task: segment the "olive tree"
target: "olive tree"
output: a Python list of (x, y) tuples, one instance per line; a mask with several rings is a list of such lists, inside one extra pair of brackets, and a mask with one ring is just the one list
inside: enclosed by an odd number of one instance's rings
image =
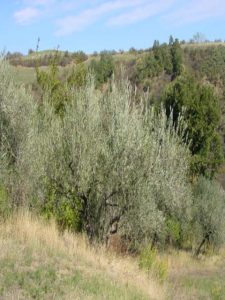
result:
[(23, 150), (23, 148), (29, 138), (29, 132), (31, 125), (31, 121), (35, 112), (35, 104), (30, 93), (26, 91), (24, 86), (18, 86), (12, 81), (13, 74), (10, 67), (2, 56), (0, 59), (0, 184), (4, 184), (6, 187), (13, 195), (12, 199), (14, 204), (18, 205), (20, 200), (19, 196), (22, 192), (22, 184), (20, 181), (20, 175), (17, 169), (18, 160)]
[[(147, 99), (143, 98), (135, 101), (132, 88), (126, 80), (119, 83), (112, 80), (108, 89), (103, 92), (95, 89), (95, 83), (92, 77), (88, 77), (87, 84), (81, 88), (65, 84), (63, 88), (67, 95), (65, 102), (61, 99), (64, 108), (62, 115), (57, 113), (52, 97), (51, 88), (44, 91), (41, 103), (37, 104), (29, 93), (22, 87), (17, 87), (10, 78), (9, 67), (3, 64), (0, 68), (1, 96), (1, 114), (4, 113), (7, 121), (3, 126), (5, 131), (9, 133), (7, 137), (14, 159), (10, 164), (6, 163), (7, 173), (10, 169), (12, 176), (6, 178), (13, 188), (20, 188), (20, 193), (12, 194), (24, 202), (24, 198), (31, 209), (40, 210), (49, 215), (56, 215), (58, 221), (62, 226), (67, 225), (71, 228), (85, 231), (91, 239), (106, 240), (109, 234), (118, 232), (138, 241), (148, 239), (153, 242), (167, 239), (169, 233), (167, 229), (168, 220), (175, 220), (179, 223), (181, 232), (184, 221), (188, 220), (191, 200), (191, 189), (187, 179), (189, 160), (189, 151), (177, 133), (178, 127), (174, 129), (172, 121), (168, 119), (164, 110), (156, 111), (147, 105)], [(8, 144), (1, 142), (1, 150)]]
[(196, 255), (199, 255), (203, 247), (209, 245), (217, 246), (222, 244), (225, 240), (225, 222), (224, 218), (225, 210), (225, 193), (219, 183), (214, 180), (209, 180), (201, 176), (198, 181), (194, 187), (193, 211), (193, 216), (195, 232), (196, 242), (198, 243), (196, 251)]
[(117, 83), (111, 82), (111, 90), (103, 93), (95, 89), (94, 80), (90, 77), (86, 87), (81, 89), (69, 88), (68, 92), (70, 100), (65, 106), (65, 111), (63, 119), (56, 115), (47, 94), (38, 115), (33, 120), (29, 135), (29, 140), (21, 160), (21, 165), (27, 181), (42, 203), (46, 201), (46, 187), (53, 187), (56, 194), (55, 205), (59, 205), (62, 198), (73, 202), (73, 206), (82, 223), (82, 227), (88, 234), (90, 238), (106, 239), (109, 234), (119, 231), (137, 237), (141, 231), (142, 237), (151, 238), (164, 229), (167, 218), (174, 217), (180, 220), (183, 215), (187, 215), (191, 197), (190, 187), (187, 181), (189, 151), (178, 136), (176, 131), (168, 120), (163, 110), (159, 113), (147, 107), (145, 98), (137, 104), (133, 101), (132, 89), (128, 82)]

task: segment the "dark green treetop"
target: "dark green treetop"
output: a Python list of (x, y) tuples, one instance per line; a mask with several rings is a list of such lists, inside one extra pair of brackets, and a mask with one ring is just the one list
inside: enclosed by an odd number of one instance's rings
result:
[(174, 43), (171, 46), (172, 66), (173, 64), (173, 78), (175, 78), (181, 74), (183, 70), (183, 63), (182, 50), (178, 39), (175, 39)]
[(197, 175), (201, 174), (208, 177), (213, 177), (223, 160), (222, 142), (218, 132), (217, 132), (220, 122), (220, 111), (218, 99), (212, 87), (208, 85), (203, 85), (194, 81), (194, 78), (188, 75), (181, 76), (169, 85), (162, 98), (166, 108), (167, 115), (172, 115), (176, 125), (179, 115), (183, 114), (187, 127), (187, 139), (190, 145), (190, 149), (192, 154), (191, 169), (193, 175)]

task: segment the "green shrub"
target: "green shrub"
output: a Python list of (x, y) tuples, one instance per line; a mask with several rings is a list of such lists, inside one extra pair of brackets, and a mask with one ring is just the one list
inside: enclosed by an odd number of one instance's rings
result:
[(108, 79), (112, 77), (114, 70), (114, 63), (112, 55), (106, 51), (102, 51), (100, 55), (100, 60), (98, 61), (95, 59), (91, 61), (90, 65), (90, 69), (93, 74), (94, 72), (95, 78), (95, 80), (97, 87), (104, 83), (106, 83)]
[(154, 265), (156, 261), (157, 255), (156, 249), (154, 247), (153, 249), (150, 244), (143, 248), (143, 249), (140, 254), (139, 259), (139, 267), (142, 269), (146, 269), (144, 270), (148, 271), (152, 270)]
[(223, 290), (222, 286), (219, 282), (215, 282), (213, 287), (211, 289), (211, 296), (213, 300), (222, 300), (223, 298)]
[(54, 62), (50, 65), (49, 70), (45, 71), (40, 69), (41, 68), (36, 67), (36, 70), (37, 82), (41, 90), (41, 101), (45, 101), (47, 98), (51, 105), (54, 109), (55, 113), (56, 114), (60, 116), (63, 116), (65, 109), (66, 102), (70, 101), (69, 100), (67, 94), (66, 86), (59, 78), (59, 70), (57, 64), (56, 66), (56, 61), (52, 61)]
[(83, 86), (85, 86), (87, 79), (87, 70), (84, 64), (79, 64), (73, 69), (72, 74), (71, 73), (67, 80), (69, 86), (79, 88)]
[(70, 194), (64, 194), (60, 192), (54, 184), (50, 182), (47, 177), (45, 180), (45, 196), (42, 202), (38, 201), (36, 203), (32, 200), (31, 205), (35, 203), (34, 208), (38, 209), (38, 212), (46, 218), (49, 219), (54, 218), (59, 226), (60, 230), (65, 230), (65, 229), (77, 232), (81, 230), (81, 217), (80, 212), (81, 208), (81, 204), (78, 198), (75, 198), (75, 196)]
[(180, 240), (181, 236), (180, 237), (181, 231), (181, 227), (179, 221), (173, 218), (168, 218), (166, 222), (167, 230), (167, 236), (170, 241), (171, 239), (171, 242), (178, 242)]
[(161, 281), (165, 281), (168, 277), (168, 264), (166, 260), (160, 260), (156, 261), (154, 269), (155, 274), (157, 278)]
[(0, 185), (0, 219), (4, 219), (3, 220), (9, 216), (11, 212), (12, 208), (11, 209), (11, 204), (9, 200), (7, 191), (6, 190), (3, 186)]
[(212, 178), (218, 170), (219, 167), (223, 161), (223, 157), (222, 142), (217, 130), (220, 123), (220, 111), (218, 99), (212, 87), (207, 85), (203, 85), (199, 83), (192, 77), (188, 75), (180, 77), (168, 86), (162, 98), (162, 100), (165, 105), (168, 117), (172, 115), (175, 125), (182, 113), (187, 127), (186, 140), (188, 142), (190, 150), (192, 154), (191, 164), (191, 168), (193, 176), (202, 175)]
[(167, 262), (161, 259), (157, 256), (157, 252), (155, 248), (151, 248), (153, 247), (151, 245), (147, 245), (141, 252), (139, 258), (139, 267), (144, 270), (150, 273), (150, 272), (155, 276), (161, 281), (163, 281), (167, 278), (168, 274), (168, 266)]
[[(127, 81), (117, 82), (113, 79), (107, 92), (96, 91), (94, 79), (88, 74), (86, 85), (81, 89), (74, 89), (62, 82), (58, 85), (57, 69), (53, 66), (48, 74), (39, 78), (44, 89), (41, 103), (35, 102), (30, 93), (15, 85), (7, 72), (2, 72), (3, 65), (0, 65), (0, 81), (2, 97), (4, 112), (12, 130), (10, 135), (15, 149), (12, 166), (9, 173), (9, 163), (5, 163), (7, 175), (5, 179), (10, 185), (10, 192), (14, 190), (12, 197), (18, 203), (27, 203), (33, 208), (40, 208), (48, 216), (54, 215), (62, 227), (79, 228), (86, 232), (91, 239), (105, 240), (110, 232), (117, 230), (139, 243), (145, 240), (165, 243), (167, 225), (166, 220), (170, 217), (180, 222), (189, 218), (188, 213), (191, 197), (191, 190), (187, 176), (189, 169), (189, 152), (187, 146), (182, 144), (182, 140), (163, 109), (158, 111), (148, 107), (148, 96), (137, 103), (133, 102), (134, 96), (132, 88)], [(57, 98), (63, 106), (58, 106)]]
[(197, 240), (197, 244), (196, 255), (200, 253), (203, 247), (206, 247), (211, 245), (215, 247), (220, 245), (224, 243), (225, 239), (225, 221), (224, 217), (225, 213), (225, 193), (224, 191), (218, 182), (209, 180), (204, 178), (205, 177), (200, 177), (197, 183), (195, 184), (193, 192), (194, 196), (193, 211), (193, 216), (195, 232), (195, 236)]
[(136, 78), (134, 80), (138, 83), (142, 82), (143, 80), (147, 78), (151, 78), (157, 76), (162, 72), (162, 68), (158, 63), (152, 51), (143, 56), (143, 58), (139, 59), (137, 62), (134, 78)]

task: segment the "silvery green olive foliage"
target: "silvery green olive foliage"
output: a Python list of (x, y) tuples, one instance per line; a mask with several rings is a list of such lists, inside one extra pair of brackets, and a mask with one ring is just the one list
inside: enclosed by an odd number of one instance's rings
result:
[(86, 87), (81, 89), (68, 89), (70, 101), (66, 106), (63, 119), (57, 116), (46, 93), (44, 102), (41, 111), (30, 130), (28, 143), (21, 161), (28, 182), (26, 186), (33, 186), (33, 192), (43, 204), (46, 200), (46, 186), (54, 187), (56, 194), (55, 205), (58, 205), (63, 197), (74, 201), (74, 209), (79, 212), (83, 228), (91, 238), (106, 239), (108, 234), (118, 230), (134, 237), (151, 238), (156, 234), (160, 236), (165, 230), (166, 218), (174, 217), (180, 220), (187, 218), (191, 199), (191, 190), (187, 181), (188, 163), (189, 154), (187, 147), (183, 145), (172, 125), (168, 120), (163, 110), (158, 114), (152, 109), (147, 109), (146, 99), (142, 99), (138, 105), (133, 102), (132, 90), (128, 82), (118, 83), (112, 82), (110, 91), (103, 93), (96, 90), (94, 80), (90, 77)]
[[(91, 239), (106, 240), (110, 233), (120, 232), (132, 239), (143, 240), (166, 240), (168, 233), (166, 228), (167, 220), (171, 218), (176, 219), (180, 224), (182, 230), (182, 224), (188, 220), (191, 201), (191, 188), (187, 178), (189, 167), (189, 155), (188, 148), (182, 142), (177, 132), (179, 128), (175, 130), (163, 109), (159, 112), (147, 106), (147, 99), (141, 99), (137, 104), (134, 99), (132, 89), (127, 81), (116, 83), (113, 79), (110, 84), (110, 88), (104, 92), (96, 90), (93, 78), (89, 76), (86, 86), (79, 89), (64, 85), (70, 100), (65, 103), (63, 117), (56, 114), (51, 99), (51, 93), (45, 91), (42, 104), (38, 106), (23, 87), (17, 88), (10, 80), (11, 93), (5, 85), (3, 104), (9, 106), (7, 115), (16, 144), (14, 169), (16, 185), (22, 187), (22, 196), (29, 200), (30, 207), (35, 208), (39, 207), (59, 212), (64, 208), (65, 217), (70, 217), (71, 209), (75, 212), (80, 221), (81, 229), (85, 231)], [(72, 223), (75, 218), (69, 218)]]
[[(29, 133), (31, 126), (31, 121), (35, 112), (35, 104), (30, 94), (25, 91), (25, 87), (21, 86), (17, 88), (13, 82), (11, 70), (8, 64), (5, 61), (3, 56), (0, 59), (0, 179), (1, 183), (6, 185), (10, 192), (14, 194), (14, 199), (16, 203), (17, 197), (20, 193), (18, 189), (19, 185), (22, 190), (22, 185), (19, 181), (19, 173), (17, 173), (17, 168), (18, 160), (23, 151), (23, 148), (29, 138)], [(15, 181), (15, 176), (18, 179)]]
[(195, 233), (194, 235), (196, 239), (197, 246), (196, 251), (197, 256), (203, 247), (211, 245), (218, 246), (225, 242), (225, 193), (219, 183), (214, 180), (210, 180), (203, 177), (200, 177), (194, 187), (194, 192), (193, 215)]

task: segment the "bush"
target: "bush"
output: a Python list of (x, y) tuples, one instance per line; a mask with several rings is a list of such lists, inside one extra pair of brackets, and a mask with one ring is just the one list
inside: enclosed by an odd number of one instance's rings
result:
[(75, 67), (70, 75), (67, 80), (69, 86), (77, 88), (79, 88), (86, 85), (87, 79), (87, 70), (84, 64), (79, 64), (79, 65)]
[(224, 243), (225, 239), (225, 221), (224, 217), (225, 213), (225, 193), (221, 186), (216, 181), (212, 181), (204, 178), (205, 177), (200, 177), (198, 181), (194, 187), (193, 219), (194, 223), (196, 242), (198, 243), (196, 251), (196, 255), (199, 255), (203, 247), (212, 246), (216, 247)]
[(9, 194), (10, 206), (15, 207), (22, 204), (22, 199), (21, 195), (24, 194), (24, 186), (18, 168), (20, 164), (20, 156), (26, 143), (27, 139), (29, 139), (29, 132), (32, 127), (32, 122), (36, 109), (36, 105), (30, 93), (27, 93), (24, 86), (17, 87), (12, 80), (11, 70), (7, 62), (2, 57), (0, 60), (0, 185), (4, 187)]
[[(67, 91), (65, 85), (59, 78), (59, 74), (57, 64), (56, 66), (56, 61), (53, 61), (53, 62), (48, 71), (41, 70), (41, 69), (37, 67), (36, 69), (37, 81), (38, 84), (41, 89), (42, 96), (42, 101), (44, 101), (44, 96), (45, 98), (48, 94), (48, 99), (51, 103), (51, 106), (55, 108), (54, 109), (55, 113), (60, 116), (63, 116), (65, 109), (65, 103), (69, 100), (67, 95)], [(57, 56), (54, 58), (57, 59)]]
[(55, 218), (57, 223), (59, 226), (60, 230), (68, 229), (75, 232), (80, 231), (82, 225), (79, 210), (81, 207), (80, 201), (72, 195), (65, 195), (58, 190), (54, 183), (50, 181), (47, 177), (44, 184), (45, 188), (45, 197), (43, 202), (37, 201), (39, 202), (32, 201), (31, 204), (41, 215), (48, 219)]
[(106, 83), (108, 79), (109, 79), (112, 77), (114, 70), (114, 65), (113, 56), (106, 51), (105, 52), (101, 52), (100, 56), (100, 60), (98, 62), (96, 59), (92, 60), (90, 64), (90, 68), (91, 72), (93, 72), (95, 76), (95, 80), (97, 87), (98, 87), (104, 83)]
[(166, 222), (167, 230), (167, 234), (168, 242), (172, 243), (174, 244), (179, 242), (181, 238), (181, 227), (179, 221), (173, 218), (168, 218)]
[(143, 80), (147, 78), (151, 78), (159, 75), (162, 71), (162, 67), (158, 62), (155, 57), (153, 52), (151, 52), (146, 54), (145, 54), (143, 58), (139, 59), (137, 62), (135, 73), (133, 76), (135, 81), (138, 83), (142, 82)]
[(10, 214), (12, 209), (10, 203), (6, 189), (2, 186), (0, 186), (0, 219), (3, 220), (7, 218)]
[(181, 113), (182, 114), (187, 126), (187, 141), (192, 154), (191, 167), (193, 176), (203, 175), (212, 178), (215, 174), (223, 161), (223, 152), (221, 139), (217, 131), (220, 123), (220, 113), (219, 102), (212, 87), (195, 82), (195, 79), (188, 75), (177, 78), (178, 79), (168, 86), (162, 98), (162, 100), (165, 105), (168, 117), (173, 116), (173, 118), (175, 125)]
[[(1, 89), (4, 109), (10, 127), (4, 126), (4, 128), (12, 128), (10, 141), (15, 149), (13, 153), (12, 169), (7, 162), (5, 171), (11, 170), (12, 177), (5, 177), (12, 190), (14, 190), (13, 199), (18, 199), (18, 203), (23, 203), (25, 198), (31, 208), (40, 210), (48, 215), (53, 214), (62, 226), (85, 231), (91, 239), (106, 240), (108, 235), (112, 232), (118, 231), (138, 243), (146, 239), (155, 244), (165, 243), (167, 236), (167, 221), (170, 216), (181, 223), (189, 219), (189, 208), (191, 201), (191, 188), (187, 180), (189, 156), (189, 152), (163, 110), (157, 112), (147, 106), (148, 97), (135, 104), (132, 89), (127, 80), (117, 83), (112, 80), (109, 90), (103, 93), (95, 89), (95, 83), (90, 75), (87, 75), (87, 84), (81, 89), (75, 89), (66, 84), (60, 83), (64, 94), (58, 87), (57, 73), (53, 65), (46, 82), (41, 76), (43, 87), (42, 100), (38, 105), (28, 93), (14, 85), (7, 72), (0, 72), (0, 83), (5, 86)], [(59, 110), (57, 99), (60, 99), (63, 110)], [(3, 83), (6, 76), (8, 85)], [(6, 154), (11, 152), (6, 149)]]
[(142, 269), (146, 269), (144, 270), (150, 271), (155, 263), (157, 255), (156, 249), (152, 249), (151, 245), (149, 245), (145, 247), (144, 248), (141, 252), (139, 258), (139, 267)]
[(151, 273), (157, 277), (160, 281), (165, 281), (168, 275), (168, 265), (166, 261), (164, 261), (157, 256), (157, 251), (149, 245), (145, 247), (144, 247), (140, 254), (139, 259), (139, 267), (144, 270), (145, 270), (149, 273)]

